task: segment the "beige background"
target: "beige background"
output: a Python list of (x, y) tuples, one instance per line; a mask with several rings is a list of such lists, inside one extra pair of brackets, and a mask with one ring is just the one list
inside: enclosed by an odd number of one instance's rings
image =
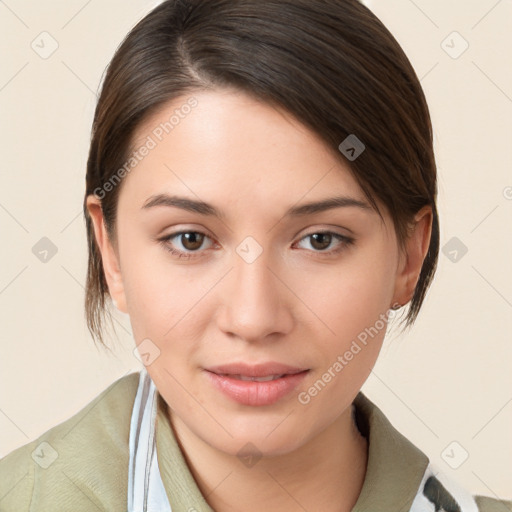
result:
[[(512, 196), (512, 66), (512, 1), (374, 0), (366, 2), (402, 44), (421, 79), (433, 117), (440, 189), (441, 243), (448, 255), (441, 253), (437, 276), (415, 327), (405, 336), (388, 335), (379, 360), (363, 391), (385, 412), (396, 428), (427, 454), (435, 464), (474, 493), (512, 498), (512, 340), (512, 243), (511, 230)], [(158, 2), (139, 0), (71, 0), (64, 1), (7, 0), (0, 3), (1, 50), (0, 83), (1, 148), (0, 225), (2, 244), (0, 259), (0, 457), (30, 441), (79, 410), (116, 379), (141, 367), (132, 352), (134, 345), (128, 317), (119, 313), (117, 321), (120, 342), (114, 355), (96, 350), (84, 324), (83, 303), (87, 245), (81, 209), (89, 135), (96, 93), (104, 68), (127, 31)], [(31, 250), (44, 236), (50, 239), (59, 251), (44, 264)], [(43, 59), (30, 45), (51, 49), (52, 39), (58, 43), (57, 51)], [(454, 262), (453, 244), (464, 244), (469, 251)], [(467, 40), (469, 47), (459, 56)]]

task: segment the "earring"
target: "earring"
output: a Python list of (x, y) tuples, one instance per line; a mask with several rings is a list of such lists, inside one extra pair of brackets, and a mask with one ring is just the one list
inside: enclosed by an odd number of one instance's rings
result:
[(118, 305), (116, 300), (114, 299), (112, 299), (112, 302), (115, 308), (118, 309)]
[(394, 310), (398, 310), (403, 306), (397, 303), (396, 303), (390, 308)]

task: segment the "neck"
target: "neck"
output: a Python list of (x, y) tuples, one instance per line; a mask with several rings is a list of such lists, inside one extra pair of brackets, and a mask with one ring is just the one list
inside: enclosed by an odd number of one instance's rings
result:
[(326, 512), (349, 512), (354, 507), (364, 482), (367, 463), (367, 441), (356, 428), (353, 405), (345, 410), (335, 421), (314, 438), (293, 452), (273, 457), (263, 457), (254, 465), (243, 466), (237, 456), (220, 451), (198, 438), (168, 409), (168, 416), (177, 440), (200, 491), (215, 512), (262, 512), (281, 512), (302, 510), (322, 510)]

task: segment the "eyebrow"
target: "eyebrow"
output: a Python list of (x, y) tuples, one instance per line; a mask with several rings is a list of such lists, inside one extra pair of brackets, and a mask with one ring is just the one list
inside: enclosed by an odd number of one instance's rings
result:
[[(161, 206), (170, 207), (174, 207), (207, 216), (213, 216), (222, 219), (226, 218), (225, 213), (219, 210), (212, 205), (203, 201), (173, 195), (163, 194), (156, 194), (147, 199), (141, 209), (148, 209)], [(284, 217), (304, 216), (342, 207), (355, 207), (364, 210), (373, 210), (373, 208), (366, 202), (347, 196), (337, 196), (318, 201), (306, 203), (298, 206), (294, 206), (286, 211)]]

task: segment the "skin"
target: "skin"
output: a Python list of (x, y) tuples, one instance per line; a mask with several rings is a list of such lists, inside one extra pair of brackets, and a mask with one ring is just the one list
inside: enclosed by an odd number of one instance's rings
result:
[[(363, 486), (367, 461), (367, 441), (352, 423), (352, 403), (377, 360), (386, 331), (382, 328), (308, 404), (298, 402), (298, 394), (309, 389), (366, 328), (372, 326), (396, 303), (404, 305), (411, 299), (430, 240), (432, 216), (428, 206), (420, 211), (404, 252), (399, 249), (393, 224), (383, 204), (384, 223), (374, 210), (347, 206), (296, 218), (283, 217), (289, 207), (341, 194), (367, 201), (341, 155), (325, 145), (320, 138), (290, 115), (239, 92), (225, 89), (193, 94), (199, 104), (125, 177), (118, 202), (117, 245), (107, 237), (99, 199), (91, 195), (88, 201), (110, 294), (119, 309), (129, 315), (137, 345), (148, 338), (161, 354), (146, 368), (169, 407), (169, 420), (196, 481), (211, 507), (218, 512), (299, 510), (351, 511)], [(273, 405), (254, 407), (238, 404), (210, 385), (203, 368), (235, 361), (249, 362), (275, 361), (311, 369), (301, 386)], [(226, 214), (223, 220), (166, 206), (141, 209), (148, 197), (164, 192), (209, 202)], [(188, 99), (187, 95), (163, 107), (137, 128), (134, 148)], [(166, 245), (197, 256), (187, 259), (171, 255), (157, 239), (181, 231), (206, 233), (196, 241), (176, 235)], [(251, 264), (238, 255), (235, 249), (250, 235), (263, 251)], [(261, 458), (252, 468), (242, 464), (236, 453), (250, 441)], [(334, 237), (317, 243), (310, 235), (326, 230), (356, 239), (350, 246)], [(324, 253), (341, 248), (337, 254)]]

